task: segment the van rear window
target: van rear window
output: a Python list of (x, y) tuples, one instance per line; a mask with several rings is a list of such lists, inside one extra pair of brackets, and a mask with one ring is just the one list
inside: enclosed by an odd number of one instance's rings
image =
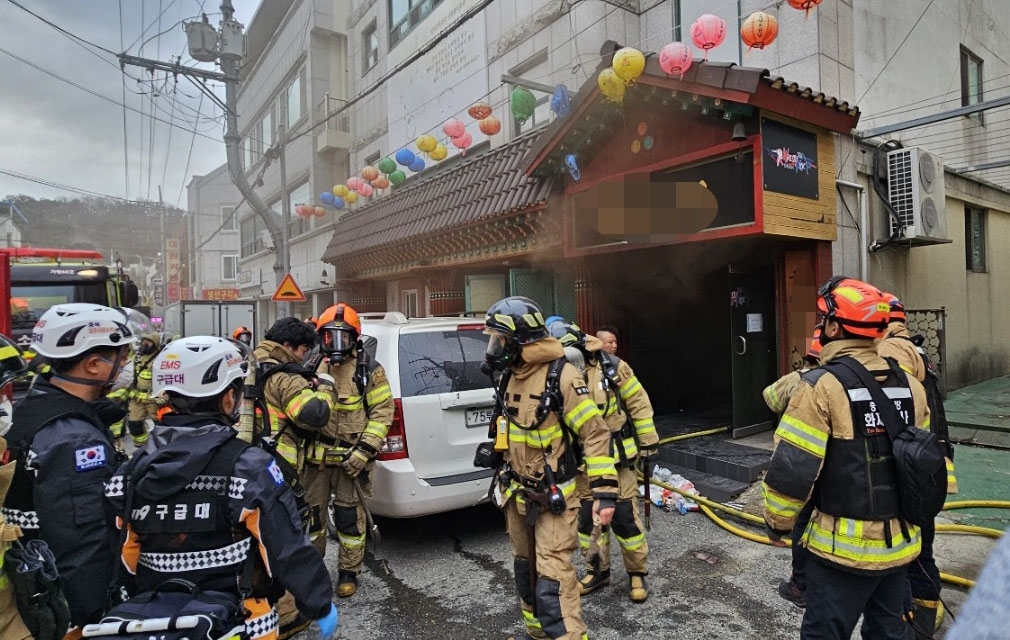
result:
[(401, 396), (406, 397), (490, 388), (491, 384), (490, 378), (479, 371), (487, 347), (487, 338), (480, 329), (468, 330), (455, 330), (400, 334), (399, 339), (399, 361)]

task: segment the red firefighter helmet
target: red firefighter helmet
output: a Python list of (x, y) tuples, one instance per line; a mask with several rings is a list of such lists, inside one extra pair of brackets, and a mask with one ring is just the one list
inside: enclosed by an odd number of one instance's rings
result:
[(878, 338), (886, 331), (891, 311), (890, 305), (882, 292), (871, 284), (852, 278), (833, 277), (818, 290), (817, 308), (827, 319), (838, 322), (852, 336), (868, 338)]

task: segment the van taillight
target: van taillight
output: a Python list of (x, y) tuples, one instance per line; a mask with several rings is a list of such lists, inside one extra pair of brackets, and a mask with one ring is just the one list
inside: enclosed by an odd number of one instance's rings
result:
[(402, 401), (398, 397), (394, 401), (394, 414), (391, 426), (376, 458), (383, 461), (408, 458), (407, 444), (406, 442), (402, 406)]

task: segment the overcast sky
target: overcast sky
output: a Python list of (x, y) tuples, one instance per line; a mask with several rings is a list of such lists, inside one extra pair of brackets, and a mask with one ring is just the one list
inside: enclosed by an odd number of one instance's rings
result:
[[(127, 111), (128, 189), (124, 172), (123, 108), (63, 82), (9, 55), (15, 55), (117, 102), (122, 102), (123, 78), (116, 58), (103, 52), (89, 53), (87, 49), (7, 0), (0, 0), (0, 116), (0, 168), (95, 192), (134, 199), (158, 199), (158, 186), (162, 184), (165, 203), (185, 207), (185, 192), (179, 192), (192, 175), (203, 175), (225, 162), (222, 110), (204, 97), (197, 132), (214, 140), (192, 135), (200, 92), (182, 77), (173, 96), (174, 81), (165, 82), (165, 74), (158, 74), (152, 106), (150, 75), (142, 69), (127, 67), (130, 76), (147, 79), (142, 83), (126, 78), (126, 105), (164, 120), (156, 123), (136, 112)], [(186, 51), (181, 21), (195, 18), (203, 7), (215, 28), (220, 18), (219, 0), (17, 0), (20, 4), (79, 37), (117, 52), (164, 60), (182, 54), (183, 65), (195, 64)], [(39, 197), (77, 197), (71, 193), (0, 173), (0, 198), (21, 193)], [(261, 0), (233, 0), (237, 19), (246, 26)], [(120, 4), (122, 4), (123, 46), (120, 42)]]

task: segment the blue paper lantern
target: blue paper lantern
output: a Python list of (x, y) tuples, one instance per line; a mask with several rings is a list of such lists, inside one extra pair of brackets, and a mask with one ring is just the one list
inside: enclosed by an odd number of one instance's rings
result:
[(415, 156), (414, 160), (410, 163), (408, 167), (410, 171), (417, 173), (422, 171), (425, 167), (425, 163), (422, 157), (418, 156)]
[(574, 154), (568, 154), (565, 158), (565, 164), (573, 181), (579, 182), (581, 178), (581, 174), (577, 162), (577, 160)]
[(396, 162), (403, 166), (409, 167), (414, 162), (416, 155), (410, 150), (406, 148), (402, 148), (396, 152), (395, 156)]
[(558, 84), (555, 89), (550, 104), (551, 110), (560, 118), (566, 117), (570, 114), (571, 108), (570, 96), (567, 87), (563, 84)]
[(333, 206), (335, 197), (337, 197), (331, 192), (326, 192), (320, 193), (319, 199), (324, 205), (329, 206)]
[(342, 210), (345, 206), (345, 202), (343, 198), (338, 196), (333, 196), (334, 201), (332, 205), (334, 209)]

